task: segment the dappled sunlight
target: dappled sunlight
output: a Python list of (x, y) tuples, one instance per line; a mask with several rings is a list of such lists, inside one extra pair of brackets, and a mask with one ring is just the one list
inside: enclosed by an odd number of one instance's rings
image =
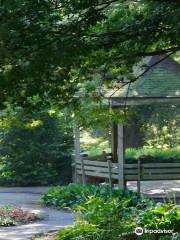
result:
[(105, 139), (101, 136), (92, 136), (94, 135), (89, 132), (85, 131), (81, 134), (81, 140), (80, 138), (81, 145), (81, 149), (86, 152), (89, 156), (92, 156), (101, 155), (103, 151), (110, 152), (112, 152), (111, 151), (108, 140)]
[[(145, 194), (154, 195), (156, 195), (158, 198), (158, 195), (162, 195), (166, 196), (167, 194), (174, 195), (180, 194), (180, 180), (172, 181), (141, 181), (141, 192)], [(137, 186), (135, 181), (132, 181), (127, 183), (127, 187), (132, 190), (137, 191)]]
[(4, 188), (0, 188), (0, 205), (7, 204), (13, 204), (17, 206), (21, 206), (23, 210), (27, 210), (38, 215), (40, 219), (32, 223), (22, 225), (18, 226), (8, 227), (0, 227), (0, 240), (23, 240), (30, 239), (36, 234), (48, 233), (51, 229), (51, 231), (57, 230), (63, 227), (73, 225), (73, 214), (69, 212), (61, 210), (52, 209), (44, 207), (41, 207), (39, 201), (42, 194), (46, 192), (48, 188), (46, 187), (33, 187), (35, 188), (30, 187), (20, 188), (21, 187), (15, 188), (6, 188), (2, 187)]
[[(34, 223), (32, 224), (24, 225), (16, 227), (2, 228), (1, 227), (0, 234), (0, 239), (5, 240), (20, 240), (31, 239), (33, 235), (34, 235), (38, 233), (46, 233), (49, 231), (49, 227), (47, 224), (39, 223)], [(57, 224), (59, 225), (51, 226), (51, 231), (56, 231), (65, 226), (62, 224)], [(66, 225), (69, 226), (71, 225)]]

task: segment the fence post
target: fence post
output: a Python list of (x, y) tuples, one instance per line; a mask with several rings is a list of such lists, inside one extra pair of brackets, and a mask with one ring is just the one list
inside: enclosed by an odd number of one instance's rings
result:
[(86, 184), (86, 180), (85, 173), (84, 164), (83, 157), (81, 157), (81, 162), (82, 176), (82, 184), (85, 185)]
[(118, 184), (119, 188), (123, 188), (124, 189), (126, 187), (124, 174), (124, 160), (125, 162), (124, 157), (125, 159), (124, 152), (124, 129), (123, 125), (118, 124)]
[(113, 184), (112, 186), (112, 181), (111, 168), (111, 163), (112, 163), (109, 159), (107, 162), (108, 169), (109, 183), (109, 184), (112, 189)]
[(83, 160), (80, 154), (80, 132), (78, 128), (76, 127), (74, 127), (74, 138), (75, 152), (75, 181), (78, 182), (79, 182), (79, 180), (77, 172), (77, 165), (76, 167), (77, 163), (76, 162), (80, 162), (81, 164), (82, 179), (82, 183), (85, 184), (85, 178), (84, 165)]
[(141, 189), (141, 161), (142, 160), (138, 159), (138, 175), (137, 188), (137, 192), (140, 193)]

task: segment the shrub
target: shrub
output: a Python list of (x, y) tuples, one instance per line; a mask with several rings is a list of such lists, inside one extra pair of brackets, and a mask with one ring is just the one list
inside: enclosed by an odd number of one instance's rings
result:
[(58, 234), (55, 239), (56, 240), (75, 240), (79, 239), (84, 240), (102, 240), (102, 239), (106, 240), (104, 237), (104, 231), (95, 226), (94, 226), (90, 224), (81, 224), (83, 225), (78, 224), (72, 227), (69, 227), (65, 229), (60, 230)]
[(44, 185), (58, 183), (63, 183), (71, 180), (71, 166), (70, 168), (71, 161), (70, 156), (73, 145), (72, 130), (70, 126), (65, 124), (66, 121), (64, 116), (59, 117), (56, 115), (49, 115), (46, 111), (41, 113), (25, 114), (21, 113), (19, 117), (22, 116), (21, 121), (17, 123), (14, 121), (5, 129), (1, 130), (1, 142), (0, 165), (1, 165), (0, 172), (0, 184), (23, 186), (34, 185)]
[(132, 215), (136, 212), (134, 207), (131, 207), (130, 204), (131, 199), (129, 198), (122, 200), (121, 201), (116, 198), (112, 199), (109, 199), (109, 201), (104, 201), (100, 198), (92, 198), (82, 205), (77, 206), (76, 210), (81, 211), (81, 215), (79, 212), (77, 216), (77, 221), (82, 222), (80, 223), (86, 222), (93, 225), (97, 226), (101, 229), (104, 230), (104, 237), (115, 240), (119, 238), (121, 235), (121, 239), (123, 237), (123, 233), (127, 233), (129, 237), (134, 234), (132, 234), (132, 233), (135, 228), (135, 224), (132, 220)]
[[(138, 194), (131, 191), (118, 189), (112, 189), (108, 186), (99, 186), (89, 185), (85, 186), (78, 184), (71, 184), (66, 187), (55, 187), (50, 189), (43, 197), (42, 201), (48, 205), (74, 208), (76, 222), (75, 226), (60, 230), (57, 236), (56, 240), (75, 240), (79, 239), (84, 240), (89, 240), (93, 239), (102, 240), (133, 240), (137, 239), (142, 240), (180, 240), (180, 235), (177, 234), (180, 230), (180, 206), (171, 204), (155, 204), (151, 199), (140, 197)], [(176, 236), (172, 237), (172, 234), (167, 235), (157, 234), (149, 234), (145, 233), (141, 236), (137, 236), (134, 232), (135, 228), (140, 226), (144, 229), (153, 230), (164, 229), (169, 230), (173, 230)]]
[(169, 230), (173, 230), (176, 232), (180, 232), (180, 206), (178, 206), (171, 204), (162, 204), (159, 206), (153, 206), (149, 207), (143, 211), (139, 214), (137, 220), (137, 224), (144, 227), (148, 229), (153, 229), (157, 230), (159, 229), (163, 230), (164, 229)]
[[(72, 228), (65, 229), (65, 231), (60, 232), (58, 236), (62, 237), (56, 239), (61, 240), (67, 239), (71, 240), (82, 239), (90, 239), (88, 234), (85, 228), (78, 226), (84, 226), (86, 223), (88, 227), (94, 227), (94, 234), (97, 238), (93, 239), (104, 240), (108, 239), (117, 240), (132, 240), (136, 239), (143, 240), (180, 240), (180, 235), (177, 233), (180, 231), (179, 206), (168, 204), (163, 204), (160, 206), (154, 205), (152, 204), (144, 210), (136, 207), (128, 207), (128, 199), (126, 200), (119, 201), (116, 199), (110, 199), (106, 202), (99, 198), (92, 198), (82, 205), (76, 206), (77, 215), (76, 218), (77, 225)], [(173, 230), (174, 234), (149, 234), (145, 233), (141, 236), (137, 236), (134, 231), (137, 226), (141, 226), (143, 229), (154, 230), (164, 229), (169, 230)], [(91, 237), (93, 233), (91, 233), (90, 236)], [(65, 236), (70, 238), (64, 238)], [(96, 235), (98, 231), (98, 235)]]
[[(81, 211), (81, 215), (79, 212), (77, 220), (81, 222), (81, 223), (86, 222), (93, 225), (98, 226), (99, 228), (104, 230), (104, 236), (108, 237), (113, 240), (120, 239), (136, 239), (138, 235), (135, 235), (134, 231), (137, 226), (141, 226), (143, 229), (154, 230), (171, 230), (175, 233), (180, 232), (180, 207), (172, 204), (166, 204), (156, 205), (151, 202), (146, 206), (145, 210), (136, 206), (134, 207), (129, 207), (129, 199), (118, 201), (120, 200), (114, 199), (109, 199), (109, 201), (105, 202), (98, 198), (93, 198), (88, 201), (84, 204), (77, 207), (77, 210)], [(172, 239), (172, 234), (167, 234), (167, 236), (164, 234), (145, 234), (137, 239), (145, 240), (168, 239)], [(179, 239), (178, 234), (176, 239)]]
[(142, 162), (164, 162), (168, 161), (179, 162), (180, 160), (180, 148), (163, 149), (151, 148), (153, 149), (145, 148), (141, 148), (137, 149), (133, 148), (129, 148), (126, 152), (126, 160), (129, 162), (133, 162), (137, 160), (137, 159), (141, 159)]
[[(70, 184), (67, 186), (63, 186), (51, 187), (46, 194), (44, 194), (41, 200), (44, 204), (49, 206), (64, 207), (68, 207), (72, 208), (76, 205), (85, 203), (89, 198), (90, 197), (98, 197), (102, 199), (103, 201), (107, 201), (110, 198), (124, 199), (128, 199), (129, 203), (129, 205), (134, 206), (138, 204), (141, 198), (140, 195), (132, 191), (119, 189), (112, 189), (108, 186), (104, 185), (99, 186), (93, 185), (86, 185), (84, 186), (80, 184), (76, 184), (72, 183), (74, 184)], [(147, 202), (142, 199), (141, 206)]]

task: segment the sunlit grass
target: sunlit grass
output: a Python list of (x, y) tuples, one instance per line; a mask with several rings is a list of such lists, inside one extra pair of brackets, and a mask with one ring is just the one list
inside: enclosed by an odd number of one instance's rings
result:
[(109, 153), (111, 152), (111, 149), (107, 140), (106, 141), (101, 137), (93, 137), (87, 132), (86, 132), (82, 134), (81, 141), (81, 149), (86, 152), (89, 156), (92, 156), (101, 155), (103, 151), (107, 151), (105, 152)]
[(174, 159), (180, 159), (180, 148), (169, 148), (164, 149), (150, 148), (152, 149), (146, 148), (141, 148), (137, 149), (133, 148), (128, 148), (126, 151), (126, 158), (130, 159), (135, 158), (133, 159), (138, 159), (139, 157), (146, 156), (150, 156), (156, 158), (165, 159), (163, 160)]
[[(180, 159), (180, 147), (178, 148), (148, 148), (144, 147), (142, 148), (137, 148), (139, 149), (133, 148), (127, 148), (126, 151), (126, 159), (137, 159), (141, 157), (149, 156), (149, 157), (167, 160), (170, 159)], [(112, 152), (108, 142), (109, 141), (105, 141), (102, 137), (96, 137), (92, 138), (92, 137), (89, 133), (85, 133), (81, 139), (81, 148), (90, 156), (92, 156), (101, 155), (104, 150), (108, 153)]]

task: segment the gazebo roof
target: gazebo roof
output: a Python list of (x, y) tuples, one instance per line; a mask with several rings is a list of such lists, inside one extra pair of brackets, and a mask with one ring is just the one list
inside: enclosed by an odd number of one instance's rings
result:
[[(161, 102), (159, 103), (180, 103), (180, 64), (171, 58), (169, 57), (164, 60), (158, 64), (153, 67), (141, 77), (136, 81), (131, 83), (130, 85), (128, 84), (119, 87), (119, 91), (118, 89), (108, 93), (109, 96), (106, 95), (107, 99), (109, 97), (110, 104), (113, 106), (123, 105), (124, 104), (131, 105), (148, 104)], [(155, 56), (150, 59), (147, 65), (147, 67), (152, 65), (157, 62), (161, 60), (162, 56)]]

